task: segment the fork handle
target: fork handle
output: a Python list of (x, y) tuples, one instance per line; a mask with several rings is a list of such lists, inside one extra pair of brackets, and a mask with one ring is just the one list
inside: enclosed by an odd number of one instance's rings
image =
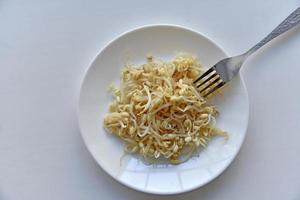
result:
[(280, 24), (269, 34), (267, 36), (254, 46), (248, 51), (247, 50), (246, 55), (250, 55), (260, 48), (273, 39), (289, 30), (294, 27), (300, 23), (300, 7), (299, 7), (292, 13)]

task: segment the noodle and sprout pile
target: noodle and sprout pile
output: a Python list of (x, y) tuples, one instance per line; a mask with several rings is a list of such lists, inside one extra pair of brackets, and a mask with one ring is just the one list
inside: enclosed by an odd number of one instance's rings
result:
[(203, 68), (195, 57), (187, 55), (179, 55), (169, 62), (156, 61), (149, 55), (147, 63), (140, 65), (126, 65), (121, 75), (121, 81), (120, 88), (112, 86), (111, 89), (114, 99), (109, 108), (109, 112), (104, 119), (104, 127), (110, 132), (121, 138), (125, 143), (125, 152), (132, 153), (137, 153), (143, 156), (145, 160), (153, 162), (160, 158), (165, 159), (173, 164), (178, 164), (185, 161), (191, 157), (200, 146), (205, 147), (211, 138), (218, 135), (223, 136), (227, 139), (227, 133), (215, 127), (215, 118), (218, 114), (216, 108), (208, 103), (205, 98), (201, 97), (193, 85), (193, 81), (203, 72)]

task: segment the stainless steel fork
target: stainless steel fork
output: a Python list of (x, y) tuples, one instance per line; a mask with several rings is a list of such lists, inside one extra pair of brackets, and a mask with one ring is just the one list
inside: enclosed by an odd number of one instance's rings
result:
[(238, 73), (242, 65), (247, 58), (257, 50), (273, 39), (294, 27), (300, 23), (300, 6), (291, 14), (280, 24), (268, 35), (262, 40), (245, 53), (237, 56), (226, 58), (218, 62), (199, 77), (194, 82), (195, 87), (197, 87), (202, 96), (206, 97), (214, 92), (220, 88), (235, 77)]

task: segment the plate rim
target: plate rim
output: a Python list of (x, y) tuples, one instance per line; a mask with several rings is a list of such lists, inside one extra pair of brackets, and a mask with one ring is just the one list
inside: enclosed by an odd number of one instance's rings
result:
[(149, 28), (162, 27), (182, 29), (184, 31), (188, 31), (198, 35), (204, 38), (208, 41), (213, 44), (223, 52), (226, 57), (230, 57), (229, 56), (226, 51), (219, 45), (207, 36), (204, 34), (192, 28), (185, 26), (176, 24), (166, 23), (156, 23), (152, 24), (148, 24), (140, 26), (137, 26), (121, 33), (114, 37), (102, 47), (88, 65), (83, 74), (82, 78), (80, 82), (79, 94), (77, 98), (77, 119), (79, 126), (80, 133), (81, 137), (84, 142), (86, 148), (91, 155), (93, 159), (101, 169), (113, 179), (131, 189), (141, 192), (149, 194), (162, 195), (169, 195), (180, 194), (192, 191), (199, 188), (204, 186), (214, 180), (227, 170), (239, 153), (243, 144), (244, 144), (249, 124), (249, 118), (250, 108), (248, 92), (244, 79), (240, 71), (238, 75), (242, 85), (242, 87), (245, 92), (247, 110), (246, 117), (246, 124), (243, 136), (240, 144), (237, 148), (237, 150), (230, 160), (228, 164), (221, 170), (213, 176), (206, 181), (202, 183), (186, 189), (181, 189), (177, 191), (173, 192), (163, 191), (151, 191), (144, 188), (140, 188), (134, 185), (131, 185), (124, 181), (114, 176), (105, 168), (103, 166), (94, 155), (91, 150), (83, 133), (83, 129), (80, 121), (80, 101), (82, 93), (83, 85), (87, 76), (87, 75), (94, 64), (103, 51), (111, 45), (117, 40), (131, 33), (145, 29)]

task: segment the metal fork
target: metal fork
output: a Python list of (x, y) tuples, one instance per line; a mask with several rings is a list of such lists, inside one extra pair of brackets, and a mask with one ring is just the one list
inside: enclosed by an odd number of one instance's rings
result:
[(257, 50), (266, 44), (273, 39), (289, 30), (294, 27), (300, 23), (300, 6), (292, 13), (280, 24), (268, 35), (262, 40), (245, 53), (237, 56), (226, 58), (220, 61), (213, 66), (204, 73), (198, 78), (194, 82), (195, 87), (196, 87), (202, 96), (206, 97), (214, 92), (223, 86), (235, 77), (239, 72), (241, 67), (245, 60)]

